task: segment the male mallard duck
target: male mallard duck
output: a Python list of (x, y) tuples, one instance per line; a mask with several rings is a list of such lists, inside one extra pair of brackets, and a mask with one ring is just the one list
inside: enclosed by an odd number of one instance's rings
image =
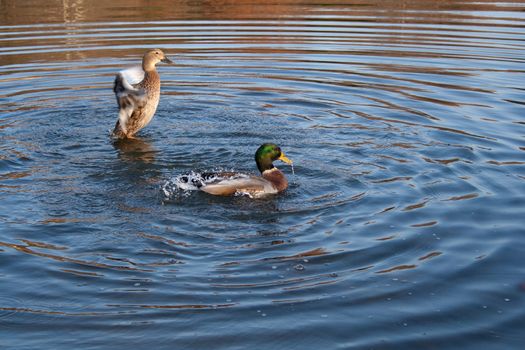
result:
[(284, 191), (288, 186), (288, 182), (284, 174), (272, 164), (273, 161), (280, 160), (288, 164), (292, 164), (291, 160), (287, 158), (278, 146), (274, 144), (262, 144), (255, 153), (255, 160), (258, 168), (263, 176), (251, 176), (243, 174), (233, 173), (203, 174), (204, 180), (200, 187), (202, 191), (215, 195), (230, 196), (236, 194), (246, 194), (252, 197), (258, 197), (269, 194), (273, 194)]
[(160, 78), (155, 65), (160, 62), (167, 63), (172, 63), (160, 49), (154, 49), (146, 52), (143, 57), (142, 63), (142, 67), (136, 67), (124, 70), (118, 73), (115, 79), (114, 86), (114, 90), (119, 107), (119, 116), (112, 134), (118, 138), (130, 138), (151, 121), (158, 105), (160, 96)]

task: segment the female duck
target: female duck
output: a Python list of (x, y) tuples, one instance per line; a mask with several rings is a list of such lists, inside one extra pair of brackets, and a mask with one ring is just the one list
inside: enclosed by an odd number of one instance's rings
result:
[(134, 134), (147, 125), (153, 117), (159, 102), (160, 94), (160, 78), (155, 65), (160, 62), (168, 63), (172, 63), (160, 49), (154, 49), (146, 52), (142, 61), (142, 67), (136, 67), (125, 70), (118, 73), (115, 79), (114, 86), (114, 90), (119, 107), (119, 116), (112, 134), (117, 138), (132, 138)]
[(200, 189), (205, 192), (215, 195), (229, 196), (237, 194), (246, 194), (252, 197), (260, 197), (265, 195), (278, 193), (284, 191), (288, 186), (288, 182), (284, 174), (271, 163), (276, 160), (280, 160), (288, 164), (292, 164), (291, 160), (287, 158), (278, 146), (274, 144), (262, 144), (255, 153), (255, 160), (258, 168), (263, 176), (252, 176), (235, 173), (205, 174), (206, 180), (201, 185)]

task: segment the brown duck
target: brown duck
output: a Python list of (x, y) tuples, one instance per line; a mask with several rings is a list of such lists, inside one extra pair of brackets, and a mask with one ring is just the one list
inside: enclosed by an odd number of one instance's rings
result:
[(291, 160), (287, 158), (278, 146), (274, 144), (262, 144), (255, 153), (255, 160), (258, 168), (262, 176), (251, 176), (242, 174), (232, 173), (206, 174), (206, 178), (215, 178), (218, 180), (206, 182), (200, 186), (200, 190), (214, 195), (229, 196), (237, 194), (244, 194), (253, 197), (261, 197), (270, 194), (275, 194), (284, 191), (288, 186), (288, 182), (283, 172), (278, 169), (273, 165), (273, 161), (280, 160), (288, 164), (292, 164)]
[(115, 79), (114, 86), (114, 90), (119, 108), (119, 116), (112, 134), (117, 138), (130, 138), (149, 123), (153, 117), (159, 102), (160, 94), (160, 77), (156, 69), (156, 64), (160, 62), (167, 63), (172, 63), (160, 49), (154, 49), (146, 52), (143, 57), (142, 63), (142, 67), (136, 67), (124, 70), (118, 73)]

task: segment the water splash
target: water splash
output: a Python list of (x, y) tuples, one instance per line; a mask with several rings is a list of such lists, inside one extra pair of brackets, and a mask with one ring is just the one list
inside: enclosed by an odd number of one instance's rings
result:
[[(222, 169), (215, 169), (210, 171), (206, 170), (202, 171), (191, 171), (190, 173), (178, 175), (166, 181), (161, 187), (162, 194), (164, 195), (164, 199), (168, 200), (170, 199), (185, 198), (191, 195), (195, 191), (199, 191), (202, 186), (226, 179), (237, 179), (250, 177), (248, 174), (234, 172), (231, 170), (227, 170), (220, 168)], [(239, 195), (243, 195), (245, 193), (239, 193)]]
[(189, 196), (192, 191), (197, 191), (203, 184), (205, 180), (201, 173), (192, 171), (191, 173), (187, 174), (182, 174), (174, 177), (168, 180), (162, 185), (161, 190), (163, 194), (165, 199), (183, 198)]

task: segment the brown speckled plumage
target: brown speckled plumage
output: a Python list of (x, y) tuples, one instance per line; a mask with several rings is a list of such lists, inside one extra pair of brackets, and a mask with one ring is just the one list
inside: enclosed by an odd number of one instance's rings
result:
[(149, 123), (154, 115), (160, 99), (160, 78), (155, 65), (159, 62), (172, 63), (165, 56), (163, 52), (157, 48), (149, 51), (143, 56), (142, 67), (144, 77), (141, 81), (135, 84), (131, 84), (126, 80), (125, 71), (117, 74), (114, 85), (114, 89), (119, 107), (119, 118), (116, 123), (113, 134), (117, 138), (130, 138)]

